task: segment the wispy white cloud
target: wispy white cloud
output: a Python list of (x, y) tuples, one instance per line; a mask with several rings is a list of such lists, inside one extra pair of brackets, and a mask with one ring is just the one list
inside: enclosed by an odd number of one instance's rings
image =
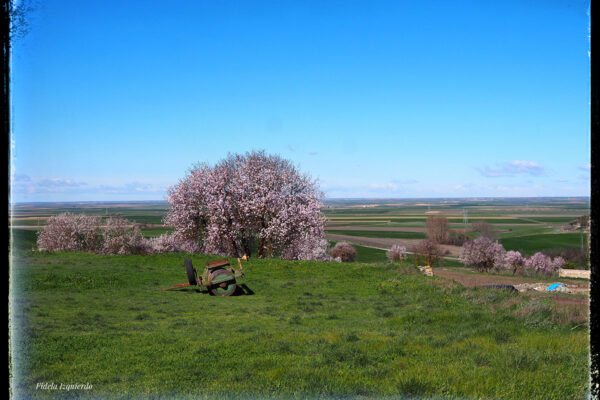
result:
[(400, 185), (413, 184), (415, 184), (419, 182), (418, 180), (414, 179), (405, 179), (403, 180), (392, 180), (392, 182)]
[(508, 162), (496, 164), (496, 168), (490, 168), (488, 165), (477, 169), (484, 177), (501, 177), (512, 176), (522, 174), (527, 174), (533, 176), (542, 176), (546, 175), (546, 171), (544, 167), (534, 161), (520, 160), (515, 160)]
[(52, 192), (62, 191), (86, 186), (88, 184), (84, 182), (78, 182), (70, 179), (50, 178), (39, 179), (35, 180), (24, 174), (17, 174), (13, 176), (11, 183), (11, 188), (13, 192), (20, 193)]
[(30, 182), (31, 180), (31, 179), (28, 175), (22, 174), (15, 174), (12, 180), (13, 183), (19, 183)]
[(578, 169), (585, 171), (590, 171), (591, 169), (591, 163), (585, 163), (587, 164), (583, 164), (577, 167), (580, 168)]
[(397, 191), (400, 187), (401, 186), (397, 184), (392, 182), (388, 182), (386, 183), (373, 183), (369, 185), (369, 187), (376, 190), (393, 191)]
[(393, 180), (367, 183), (363, 182), (352, 183), (346, 182), (342, 183), (320, 182), (321, 189), (325, 192), (327, 197), (333, 198), (354, 197), (367, 197), (371, 198), (382, 197), (400, 197), (409, 195), (409, 189), (406, 185), (413, 185), (419, 182), (414, 179), (395, 179)]
[(465, 183), (467, 184), (462, 184), (456, 185), (452, 188), (455, 190), (458, 191), (467, 191), (479, 188), (477, 185), (470, 183)]
[(11, 184), (11, 190), (16, 201), (24, 199), (39, 201), (53, 200), (59, 197), (62, 199), (78, 199), (82, 197), (88, 197), (92, 199), (99, 198), (106, 198), (123, 196), (125, 197), (129, 196), (133, 198), (138, 196), (147, 197), (149, 196), (158, 199), (164, 197), (166, 191), (166, 187), (150, 183), (139, 182), (135, 181), (116, 185), (97, 184), (91, 185), (85, 182), (76, 181), (72, 179), (56, 178), (46, 178), (36, 179), (22, 174), (13, 176)]
[(84, 182), (77, 182), (70, 179), (51, 178), (49, 179), (44, 179), (39, 181), (35, 183), (36, 186), (42, 188), (46, 188), (50, 190), (64, 188), (72, 188), (85, 186), (88, 184)]
[(124, 194), (147, 193), (155, 193), (164, 192), (165, 188), (146, 183), (136, 182), (131, 182), (121, 185), (101, 185), (98, 187), (98, 191), (114, 194), (115, 193)]

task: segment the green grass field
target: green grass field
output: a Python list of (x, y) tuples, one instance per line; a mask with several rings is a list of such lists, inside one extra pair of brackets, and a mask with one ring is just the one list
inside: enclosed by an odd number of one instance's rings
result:
[(369, 263), (384, 262), (387, 260), (386, 251), (378, 249), (356, 245), (353, 245), (357, 252), (357, 257), (356, 262), (363, 263)]
[(342, 235), (357, 236), (379, 238), (393, 238), (416, 239), (423, 239), (427, 236), (422, 232), (415, 232), (393, 231), (373, 231), (351, 230), (326, 230), (327, 233)]
[(577, 218), (571, 217), (530, 217), (527, 219), (529, 219), (540, 222), (551, 223), (567, 223), (572, 221), (576, 219)]
[[(298, 262), (250, 259), (243, 282), (254, 293), (227, 298), (211, 296), (191, 288), (165, 292), (159, 289), (186, 281), (182, 254), (143, 256), (105, 256), (77, 253), (16, 253), (11, 272), (12, 283), (13, 375), (17, 379), (13, 394), (18, 398), (56, 398), (57, 392), (34, 390), (38, 382), (91, 383), (93, 390), (66, 393), (67, 397), (116, 398), (387, 398), (585, 399), (588, 382), (588, 329), (565, 322), (550, 300), (534, 300), (522, 295), (487, 289), (470, 289), (441, 279), (422, 276), (410, 264), (372, 263)], [(193, 263), (199, 270), (211, 257), (192, 255)]]
[(584, 242), (588, 241), (584, 234), (580, 233), (562, 233), (560, 234), (547, 234), (523, 236), (503, 238), (499, 240), (507, 250), (516, 250), (521, 252), (522, 254), (529, 255), (542, 250), (546, 249), (570, 247), (581, 247), (582, 235), (584, 235)]

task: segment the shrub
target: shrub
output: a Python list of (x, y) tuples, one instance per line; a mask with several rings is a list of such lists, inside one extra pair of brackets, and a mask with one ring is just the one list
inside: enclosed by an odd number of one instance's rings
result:
[(145, 240), (137, 226), (132, 227), (130, 221), (121, 217), (116, 216), (114, 217), (109, 217), (102, 232), (102, 246), (98, 251), (103, 254), (140, 254), (145, 252)]
[(481, 236), (472, 241), (465, 242), (460, 251), (460, 261), (467, 266), (473, 266), (480, 271), (488, 271), (492, 269), (498, 270), (504, 266), (504, 255), (505, 251), (502, 245), (486, 237)]
[(589, 226), (590, 216), (588, 215), (584, 215), (577, 218), (577, 222), (582, 228), (586, 228)]
[(392, 245), (391, 249), (386, 252), (387, 257), (390, 261), (394, 261), (394, 262), (398, 261), (403, 260), (406, 258), (406, 247), (402, 246), (398, 244), (393, 244), (395, 245)]
[(444, 243), (450, 245), (461, 246), (470, 239), (468, 235), (466, 233), (458, 231), (451, 230), (450, 235)]
[(293, 241), (290, 246), (285, 249), (282, 253), (282, 258), (293, 260), (306, 260), (327, 261), (331, 258), (328, 253), (328, 249), (329, 245), (327, 240), (317, 235), (313, 236), (308, 234), (303, 234)]
[(570, 262), (565, 262), (562, 268), (565, 269), (578, 269), (579, 267), (576, 263)]
[(341, 261), (346, 262), (353, 261), (357, 258), (357, 253), (354, 247), (346, 242), (341, 241), (337, 243), (330, 251), (330, 256), (335, 259), (339, 257)]
[(102, 220), (100, 216), (94, 216), (78, 215), (67, 212), (48, 218), (47, 223), (38, 233), (37, 242), (38, 248), (50, 251), (98, 251), (102, 245), (102, 237), (100, 227)]
[(39, 248), (51, 251), (85, 251), (104, 254), (146, 254), (172, 252), (181, 252), (192, 253), (201, 251), (200, 246), (194, 242), (183, 238), (175, 234), (170, 235), (164, 234), (156, 238), (147, 239), (143, 237), (138, 226), (134, 226), (132, 222), (119, 216), (112, 216), (108, 218), (103, 226), (101, 217), (63, 213), (48, 219), (47, 225), (43, 227), (38, 236), (37, 242)]
[(146, 241), (146, 253), (157, 254), (172, 252), (197, 253), (201, 251), (200, 245), (190, 240), (186, 240), (175, 233), (171, 234), (163, 234), (157, 237), (148, 239)]

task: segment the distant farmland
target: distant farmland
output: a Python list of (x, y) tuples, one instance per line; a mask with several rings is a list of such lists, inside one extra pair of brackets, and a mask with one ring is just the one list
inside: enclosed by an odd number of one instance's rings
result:
[[(425, 232), (427, 218), (431, 216), (446, 216), (451, 229), (467, 232), (471, 238), (478, 235), (472, 231), (473, 223), (486, 222), (491, 226), (499, 240), (507, 250), (517, 250), (529, 255), (537, 251), (570, 247), (581, 248), (582, 242), (587, 243), (587, 233), (583, 230), (571, 231), (570, 223), (574, 222), (580, 216), (589, 214), (589, 199), (580, 198), (576, 199), (532, 199), (448, 200), (425, 200), (383, 203), (379, 204), (375, 201), (358, 200), (336, 201), (324, 210), (327, 217), (327, 232), (330, 238), (338, 238), (342, 235), (349, 241), (364, 245), (368, 243), (376, 247), (389, 247), (395, 238), (399, 244), (410, 246), (414, 239), (422, 239), (426, 237)], [(446, 245), (455, 256), (459, 252), (459, 248)]]
[[(340, 235), (357, 244), (371, 243), (376, 247), (388, 248), (396, 240), (408, 245), (424, 238), (427, 218), (433, 215), (447, 216), (451, 229), (470, 232), (473, 223), (485, 221), (492, 226), (506, 250), (518, 250), (526, 254), (554, 248), (574, 247), (581, 248), (582, 241), (587, 242), (586, 233), (581, 231), (565, 231), (566, 227), (580, 216), (589, 214), (589, 198), (555, 198), (537, 199), (468, 199), (362, 200), (326, 200), (323, 211), (327, 219), (326, 231), (328, 235)], [(157, 236), (171, 230), (163, 225), (163, 219), (169, 207), (166, 202), (117, 202), (113, 203), (66, 203), (20, 204), (13, 206), (9, 226), (20, 227), (13, 230), (14, 237), (23, 238), (29, 247), (35, 246), (35, 233), (25, 233), (21, 230), (36, 230), (43, 226), (48, 217), (63, 212), (81, 213), (104, 216), (118, 214), (142, 226), (142, 234), (148, 237)], [(458, 248), (448, 247), (454, 255), (458, 254)], [(375, 254), (385, 259), (384, 252), (378, 250)], [(476, 233), (468, 233), (473, 237)]]

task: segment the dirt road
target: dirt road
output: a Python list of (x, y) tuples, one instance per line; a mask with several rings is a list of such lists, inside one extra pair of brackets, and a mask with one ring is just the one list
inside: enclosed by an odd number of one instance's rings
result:
[[(524, 283), (534, 283), (539, 282), (539, 278), (534, 277), (516, 276), (508, 276), (479, 274), (475, 274), (458, 269), (434, 268), (434, 276), (443, 278), (453, 280), (465, 286), (472, 287), (495, 284), (507, 284), (514, 285)], [(568, 304), (580, 304), (585, 305), (589, 304), (589, 298), (566, 296), (560, 293), (552, 294), (534, 291), (527, 291), (527, 294), (533, 297), (543, 297), (550, 298), (557, 303)], [(568, 285), (583, 289), (589, 289), (589, 282), (585, 281), (560, 278), (557, 278), (557, 282), (561, 282)]]
[[(405, 239), (383, 238), (373, 238), (358, 236), (342, 235), (327, 233), (326, 238), (330, 240), (339, 241), (344, 241), (355, 244), (370, 247), (385, 249), (389, 249), (394, 244), (398, 244), (406, 247), (410, 252), (410, 248), (420, 241), (420, 239)], [(456, 258), (459, 256), (460, 248), (459, 246), (441, 245), (442, 248), (449, 251), (448, 256)]]

